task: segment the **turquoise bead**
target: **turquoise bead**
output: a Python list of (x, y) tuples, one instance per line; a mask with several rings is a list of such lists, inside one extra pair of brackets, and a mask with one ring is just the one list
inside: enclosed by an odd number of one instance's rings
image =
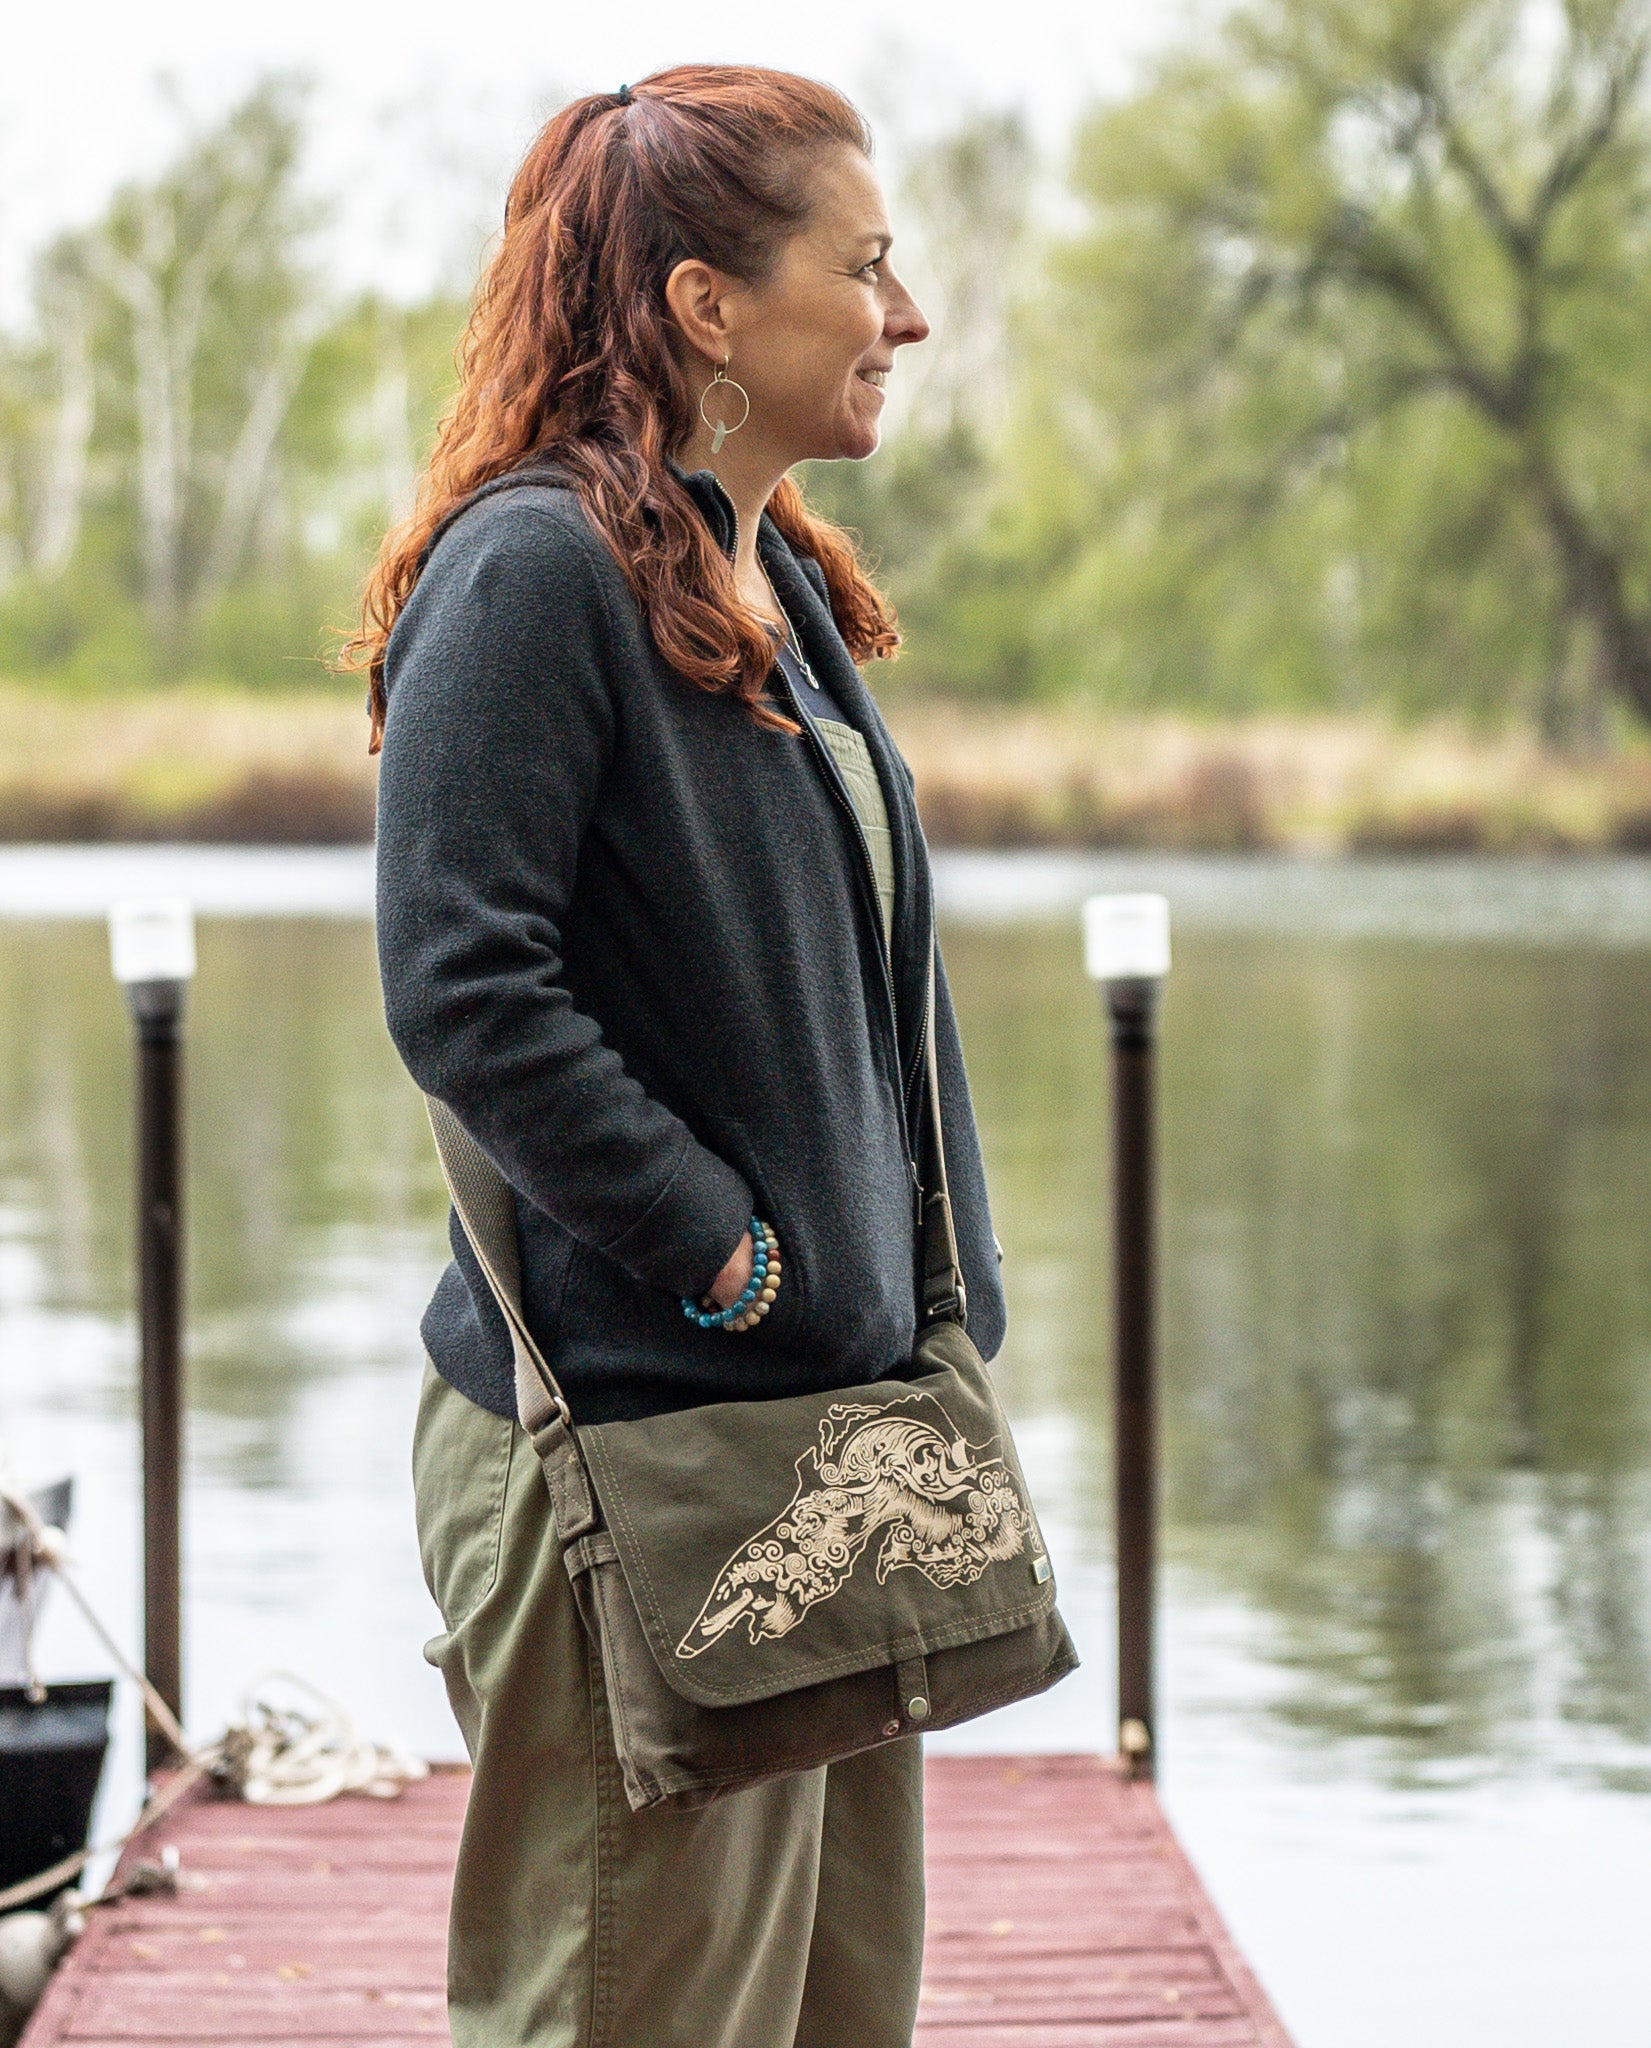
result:
[(753, 1213), (749, 1225), (754, 1247), (752, 1275), (738, 1299), (726, 1310), (708, 1312), (700, 1310), (691, 1298), (682, 1297), (684, 1316), (702, 1328), (725, 1328), (737, 1321), (756, 1303), (767, 1283), (770, 1260), (765, 1228), (760, 1218)]

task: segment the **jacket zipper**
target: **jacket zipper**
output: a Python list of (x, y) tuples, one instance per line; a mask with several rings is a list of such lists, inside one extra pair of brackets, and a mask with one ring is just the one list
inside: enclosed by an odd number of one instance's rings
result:
[[(882, 916), (875, 867), (864, 829), (835, 762), (804, 709), (782, 665), (776, 662), (787, 696), (808, 743), (825, 774), (828, 788), (848, 819), (862, 857), (862, 876), (869, 886), (881, 979), (896, 1057), (896, 1071), (903, 1084), (900, 1102), (917, 1225), (921, 1228), (923, 1191), (917, 1160), (912, 1155), (911, 1090), (927, 1038), (929, 1001), (925, 977), (925, 997), (916, 1048), (909, 1070), (902, 1065), (899, 1052), (898, 1016), (888, 948), (882, 941)], [(713, 476), (712, 480), (730, 516), (734, 538), (731, 559), (737, 561), (740, 537), (739, 514), (724, 486)]]

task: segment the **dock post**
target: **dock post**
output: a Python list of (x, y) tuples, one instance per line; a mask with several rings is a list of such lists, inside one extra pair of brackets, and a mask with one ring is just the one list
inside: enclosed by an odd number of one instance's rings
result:
[(1157, 1758), (1155, 1627), (1157, 1560), (1156, 1209), (1156, 1020), (1161, 983), (1170, 966), (1168, 903), (1161, 895), (1091, 897), (1083, 907), (1086, 969), (1104, 991), (1112, 1046), (1112, 1178), (1116, 1579), (1117, 1585), (1118, 1747), (1133, 1776), (1153, 1777)]
[[(183, 899), (124, 900), (110, 911), (112, 965), (136, 1024), (136, 1249), (139, 1281), (140, 1387), (143, 1492), (144, 1668), (151, 1683), (176, 1716), (182, 1718), (181, 1523), (182, 1432), (183, 1214), (181, 1052), (185, 989), (196, 968), (192, 911)], [(150, 1771), (169, 1760), (173, 1746), (146, 1713), (146, 1762)]]

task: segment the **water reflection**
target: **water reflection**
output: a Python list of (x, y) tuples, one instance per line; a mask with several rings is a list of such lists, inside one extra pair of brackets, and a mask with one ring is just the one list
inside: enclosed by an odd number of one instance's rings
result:
[[(1543, 943), (1444, 936), (1488, 927), (1443, 870), (1415, 937), (1397, 912), (1372, 933), (1362, 870), (1312, 878), (1313, 907), (1267, 929), (1254, 869), (1206, 863), (1188, 880), (1163, 1028), (1168, 1766), (1182, 1824), (1308, 2047), (1561, 2038), (1537, 1961), (1552, 1909), (1545, 1858), (1570, 1854), (1576, 1941), (1613, 1924), (1651, 1807), (1651, 1733), (1651, 943), (1633, 943), (1640, 870), (1585, 883), (1567, 869), (1544, 921), (1537, 875), (1494, 883)], [(372, 1729), (451, 1755), (457, 1740), (417, 1646), (430, 1624), (411, 1546), (405, 1469), (420, 1310), (444, 1253), (444, 1201), (419, 1102), (384, 1038), (366, 922), (330, 916), (207, 921), (188, 1027), (190, 1199), (189, 1690), (196, 1726), (213, 1727), (250, 1671), (273, 1658), (330, 1683)], [(962, 918), (947, 933), (1011, 1289), (1012, 1335), (1001, 1366), (1089, 1669), (986, 1739), (1092, 1747), (1107, 1735), (1110, 1586), (1105, 1040), (1072, 925)], [(129, 1035), (95, 922), (0, 922), (0, 1439), (32, 1477), (72, 1462), (82, 1477), (79, 1547), (96, 1594), (116, 1617), (134, 1617)], [(1419, 1991), (1359, 1942), (1426, 1944), (1444, 1909), (1476, 1886), (1501, 1903)], [(1636, 1980), (1615, 1936), (1589, 1962), (1590, 2025), (1605, 2038)], [(103, 1656), (60, 1634), (48, 1668), (104, 1668)], [(1554, 923), (1573, 898), (1588, 942), (1558, 943)], [(1401, 912), (1423, 883), (1382, 883)], [(1095, 879), (1152, 885), (1151, 869)]]
[[(1184, 937), (1164, 1020), (1166, 1489), (1173, 1555), (1184, 1570), (1266, 1614), (1280, 1686), (1264, 1706), (1297, 1740), (1407, 1784), (1527, 1767), (1651, 1790), (1651, 962), (1644, 953), (1193, 935)], [(1064, 929), (959, 930), (950, 938), (1015, 1299), (1007, 1369), (1018, 1407), (1079, 1416), (1094, 1537), (1105, 1540), (1105, 1102), (1097, 1011)]]
[[(279, 1483), (283, 1467), (283, 1420), (310, 1387), (355, 1364), (407, 1361), (410, 1327), (387, 1314), (400, 1270), (416, 1267), (415, 1293), (425, 1286), (445, 1207), (421, 1108), (382, 1032), (370, 935), (358, 921), (252, 920), (206, 922), (187, 1022), (189, 1199), (190, 1399), (195, 1414), (235, 1424), (228, 1467), (242, 1484)], [(42, 1310), (125, 1319), (130, 1299), (131, 1034), (109, 976), (102, 931), (88, 924), (0, 925), (0, 1187), (12, 1216), (12, 1244), (39, 1252)], [(124, 1414), (130, 1391), (124, 1374), (102, 1391)]]
[[(1641, 952), (1291, 939), (1184, 932), (1164, 1023), (1166, 1506), (1177, 1567), (1267, 1616), (1279, 1685), (1265, 1707), (1303, 1745), (1360, 1752), (1359, 1767), (1407, 1782), (1528, 1766), (1651, 1790), (1651, 959)], [(190, 1019), (191, 1389), (197, 1469), (240, 1488), (302, 1487), (292, 1418), (341, 1374), (407, 1371), (417, 1312), (440, 1247), (443, 1203), (421, 1110), (382, 1034), (369, 934), (351, 920), (209, 922)], [(1098, 1012), (1065, 927), (960, 925), (948, 938), (1013, 1295), (1005, 1384), (1020, 1415), (1057, 1425), (1065, 1512), (1088, 1562), (1105, 1569), (1108, 1513), (1105, 1077)], [(0, 926), (0, 1179), (11, 1258), (28, 1253), (46, 1319), (124, 1326), (129, 1296), (129, 1044), (97, 926)], [(130, 1376), (115, 1354), (83, 1394), (110, 1420), (127, 1414)]]

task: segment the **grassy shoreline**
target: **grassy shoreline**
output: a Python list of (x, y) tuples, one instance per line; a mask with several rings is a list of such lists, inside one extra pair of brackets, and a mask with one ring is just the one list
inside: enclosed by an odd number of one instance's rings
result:
[(929, 834), (936, 844), (1299, 853), (1312, 855), (1463, 853), (1549, 854), (1651, 851), (1651, 742), (1589, 760), (1557, 754), (1527, 730), (1488, 735), (1442, 721), (1405, 727), (1374, 716), (1203, 721), (1180, 716), (1110, 716), (1077, 706), (987, 711), (934, 705), (891, 719), (915, 773)]
[(102, 695), (0, 684), (0, 842), (53, 842), (177, 840), (236, 843), (358, 843), (372, 835), (375, 768), (366, 751), (367, 729), (358, 688), (332, 686), (275, 692), (190, 684)]
[[(926, 826), (935, 845), (1344, 854), (1475, 852), (1518, 854), (1651, 852), (1651, 741), (1595, 760), (1558, 756), (1527, 731), (1485, 735), (1444, 723), (1401, 727), (1373, 717), (1223, 720), (1112, 715), (1081, 706), (984, 708), (905, 700), (891, 707), (890, 724), (915, 773)], [(375, 770), (354, 685), (275, 693), (192, 685), (95, 697), (0, 683), (0, 841), (186, 840), (237, 843), (354, 843), (371, 837)]]

